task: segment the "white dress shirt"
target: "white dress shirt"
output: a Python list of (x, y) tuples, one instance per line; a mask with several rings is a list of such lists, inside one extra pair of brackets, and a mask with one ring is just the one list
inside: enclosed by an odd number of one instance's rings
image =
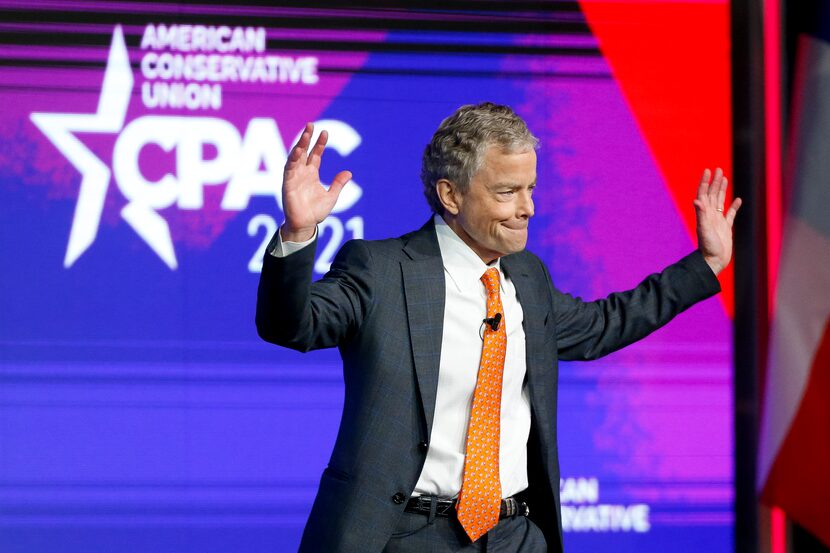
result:
[[(480, 278), (489, 267), (455, 233), (440, 216), (435, 215), (435, 226), (444, 267), (446, 295), (438, 385), (432, 431), (426, 460), (413, 495), (430, 495), (448, 498), (456, 497), (461, 488), (465, 455), (467, 430), (483, 345), (480, 330), (486, 314), (486, 291)], [(517, 299), (514, 284), (503, 274), (498, 260), (491, 265), (499, 268), (501, 301), (504, 310), (502, 324), (506, 324), (507, 344), (502, 388), (499, 463), (502, 497), (509, 497), (527, 488), (527, 444), (531, 420), (529, 397), (524, 383), (526, 370), (526, 351), (522, 309)]]
[[(503, 499), (527, 489), (527, 445), (531, 421), (530, 401), (525, 383), (526, 365), (526, 350), (522, 309), (517, 299), (514, 285), (502, 272), (499, 260), (488, 266), (455, 233), (440, 216), (436, 215), (434, 221), (444, 268), (446, 296), (437, 395), (432, 429), (427, 457), (413, 495), (427, 495), (452, 498), (457, 496), (461, 488), (465, 455), (467, 429), (483, 345), (480, 332), (486, 313), (486, 291), (480, 278), (491, 265), (499, 268), (501, 301), (504, 310), (502, 324), (506, 324), (507, 341), (501, 405), (499, 465)], [(310, 244), (314, 238), (302, 243), (282, 242), (278, 231), (268, 249), (270, 254), (279, 257), (286, 256)]]

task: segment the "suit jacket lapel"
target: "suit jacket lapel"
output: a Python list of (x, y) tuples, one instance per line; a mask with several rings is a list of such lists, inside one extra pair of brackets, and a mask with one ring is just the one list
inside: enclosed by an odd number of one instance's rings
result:
[(427, 427), (427, 436), (431, 435), (436, 399), (442, 342), (445, 299), (445, 282), (443, 262), (435, 233), (434, 224), (431, 219), (426, 225), (411, 235), (403, 250), (409, 259), (402, 261), (401, 265), (414, 364)]
[(515, 255), (511, 255), (501, 258), (502, 269), (514, 284), (518, 300), (522, 307), (523, 315), (523, 329), (525, 334), (526, 348), (526, 366), (529, 390), (532, 408), (539, 420), (552, 420), (548, 409), (547, 392), (547, 383), (551, 368), (538, 360), (546, 358), (542, 349), (546, 332), (547, 318), (549, 314), (549, 305), (540, 301), (539, 283), (538, 278), (531, 278), (529, 267), (521, 258)]

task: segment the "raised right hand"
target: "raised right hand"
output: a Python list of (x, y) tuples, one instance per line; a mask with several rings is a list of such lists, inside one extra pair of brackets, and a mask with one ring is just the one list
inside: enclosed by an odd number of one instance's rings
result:
[(314, 125), (308, 122), (299, 140), (288, 156), (284, 172), (282, 192), (282, 202), (285, 220), (280, 230), (283, 241), (300, 242), (308, 240), (313, 236), (317, 224), (323, 221), (332, 211), (342, 189), (352, 176), (350, 171), (342, 171), (335, 176), (327, 191), (320, 181), (319, 170), (322, 156), (328, 137), (326, 130), (321, 132), (313, 148), (308, 150), (314, 129)]

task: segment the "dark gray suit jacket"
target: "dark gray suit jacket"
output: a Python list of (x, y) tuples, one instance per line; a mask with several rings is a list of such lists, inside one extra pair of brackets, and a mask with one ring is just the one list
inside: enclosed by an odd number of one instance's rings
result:
[[(303, 537), (300, 551), (362, 553), (383, 550), (421, 473), (431, 433), (437, 389), (445, 298), (445, 276), (433, 222), (429, 221), (422, 229), (397, 238), (378, 241), (352, 240), (343, 246), (326, 277), (311, 283), (315, 250), (312, 246), (280, 259), (266, 253), (258, 291), (256, 322), (259, 334), (264, 340), (302, 351), (338, 346), (344, 363), (345, 401), (339, 432), (329, 464), (322, 475), (319, 488)], [(528, 447), (528, 499), (532, 519), (544, 532), (550, 551), (562, 551), (557, 444), (557, 360), (595, 359), (644, 337), (693, 304), (718, 292), (718, 282), (698, 251), (659, 273), (650, 276), (634, 289), (592, 303), (556, 291), (544, 263), (532, 253), (525, 251), (501, 258), (502, 268), (513, 282), (524, 313), (528, 388), (532, 407), (532, 424)]]

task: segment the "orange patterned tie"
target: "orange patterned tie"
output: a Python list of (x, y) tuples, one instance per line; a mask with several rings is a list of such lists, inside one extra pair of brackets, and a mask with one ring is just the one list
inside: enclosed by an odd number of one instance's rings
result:
[(501, 500), (501, 490), (499, 466), (500, 422), (502, 383), (506, 346), (506, 328), (499, 292), (499, 273), (497, 268), (489, 268), (481, 278), (487, 292), (487, 318), (493, 318), (498, 313), (503, 315), (496, 331), (488, 324), (484, 324), (484, 342), (468, 428), (463, 479), (457, 507), (458, 519), (465, 531), (473, 542), (486, 533), (498, 523)]

